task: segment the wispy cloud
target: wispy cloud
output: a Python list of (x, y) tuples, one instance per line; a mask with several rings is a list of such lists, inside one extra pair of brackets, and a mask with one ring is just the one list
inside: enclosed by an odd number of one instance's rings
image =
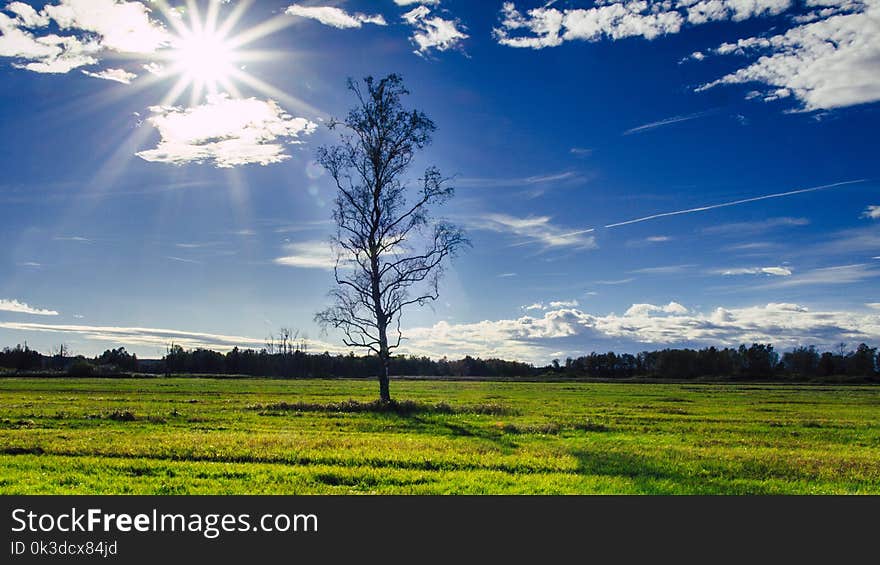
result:
[(583, 233), (575, 234), (565, 234), (566, 230), (553, 224), (549, 216), (534, 216), (523, 218), (516, 217), (504, 214), (488, 214), (468, 221), (470, 228), (509, 234), (524, 239), (515, 245), (538, 244), (546, 248), (562, 248), (567, 247), (577, 249), (594, 249), (598, 247), (593, 236), (587, 236)]
[(273, 262), (279, 265), (291, 267), (332, 270), (337, 262), (329, 243), (324, 240), (314, 241), (290, 243), (283, 245), (283, 251), (285, 255), (275, 258)]
[(624, 131), (622, 135), (626, 136), (638, 133), (641, 133), (662, 127), (696, 119), (708, 116), (716, 112), (718, 110), (709, 110), (690, 114), (675, 116), (637, 126)]
[(173, 256), (166, 256), (167, 259), (177, 262), (192, 264), (202, 264), (202, 262), (201, 261)]
[(526, 187), (558, 183), (572, 184), (586, 180), (584, 175), (576, 171), (563, 171), (555, 173), (551, 173), (518, 177), (497, 178), (485, 177), (463, 177), (455, 179), (455, 186), (461, 188), (477, 188)]
[(810, 221), (806, 218), (788, 217), (776, 217), (758, 221), (726, 223), (708, 227), (702, 229), (701, 232), (705, 234), (718, 235), (753, 235), (766, 232), (778, 228), (793, 227), (797, 227), (809, 225)]
[(787, 277), (792, 275), (792, 271), (789, 267), (775, 266), (769, 266), (767, 267), (749, 267), (722, 269), (718, 269), (710, 271), (711, 274), (716, 274), (724, 276), (751, 275), (766, 275)]
[(57, 236), (52, 239), (58, 241), (66, 241), (86, 243), (92, 243), (93, 240), (85, 237), (79, 236)]
[(880, 277), (880, 270), (868, 264), (853, 264), (813, 269), (790, 277), (785, 280), (765, 285), (759, 288), (782, 288), (812, 285), (825, 285), (852, 284), (875, 278)]
[(670, 236), (656, 235), (658, 236), (649, 236), (644, 238), (629, 240), (626, 244), (630, 247), (642, 247), (654, 245), (661, 243), (671, 242), (674, 239)]
[(34, 315), (49, 316), (55, 316), (59, 315), (58, 311), (33, 307), (23, 302), (13, 299), (0, 299), (0, 311)]
[(570, 153), (576, 156), (581, 157), (587, 157), (593, 154), (593, 149), (589, 148), (575, 147), (570, 148)]
[(0, 328), (23, 331), (62, 333), (79, 335), (87, 339), (130, 345), (139, 345), (166, 346), (172, 342), (187, 348), (204, 347), (247, 347), (262, 346), (265, 340), (246, 337), (198, 332), (192, 332), (167, 329), (132, 327), (69, 325), (63, 325), (32, 323), (0, 322)]
[(722, 248), (727, 251), (747, 251), (752, 252), (770, 249), (776, 245), (769, 242), (750, 242), (746, 243), (731, 245)]
[(651, 267), (641, 268), (629, 271), (630, 273), (637, 274), (676, 274), (686, 272), (695, 266), (692, 264), (682, 264), (680, 265), (671, 265)]
[(84, 70), (81, 72), (88, 76), (121, 83), (124, 84), (130, 84), (133, 79), (137, 78), (137, 74), (126, 71), (123, 69), (113, 68), (109, 68), (96, 72)]

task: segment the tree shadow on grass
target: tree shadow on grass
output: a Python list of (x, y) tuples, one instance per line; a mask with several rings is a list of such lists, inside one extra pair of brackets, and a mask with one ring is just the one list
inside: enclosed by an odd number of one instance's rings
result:
[(578, 460), (578, 474), (588, 476), (622, 477), (628, 480), (638, 493), (653, 494), (768, 494), (769, 490), (764, 486), (755, 482), (750, 483), (746, 493), (742, 485), (736, 486), (729, 479), (719, 475), (696, 475), (683, 468), (677, 468), (674, 461), (664, 462), (639, 455), (612, 451), (598, 451), (576, 450), (571, 453)]

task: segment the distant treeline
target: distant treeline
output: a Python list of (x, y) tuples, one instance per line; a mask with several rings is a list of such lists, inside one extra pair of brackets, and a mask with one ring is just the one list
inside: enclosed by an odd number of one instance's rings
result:
[[(707, 380), (819, 380), (843, 377), (864, 381), (879, 380), (880, 357), (876, 349), (863, 343), (851, 350), (841, 343), (834, 351), (821, 352), (814, 347), (799, 347), (779, 355), (770, 344), (756, 344), (736, 348), (666, 349), (635, 354), (597, 353), (540, 366), (513, 361), (469, 357), (456, 360), (401, 355), (392, 359), (391, 375), (404, 376), (533, 378), (553, 378)], [(141, 360), (123, 348), (111, 349), (94, 358), (66, 355), (63, 348), (50, 357), (21, 345), (0, 351), (0, 367), (23, 372), (52, 371), (77, 376), (108, 375), (132, 373), (245, 375), (290, 378), (326, 377), (351, 378), (375, 376), (383, 369), (377, 356), (317, 354), (290, 347), (280, 353), (261, 350), (235, 348), (225, 354), (202, 348), (187, 350), (178, 345), (171, 346), (163, 359)]]

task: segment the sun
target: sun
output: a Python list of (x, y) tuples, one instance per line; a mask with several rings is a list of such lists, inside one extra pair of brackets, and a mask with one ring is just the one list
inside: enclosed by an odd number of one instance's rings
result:
[(197, 89), (204, 88), (211, 92), (216, 92), (219, 88), (228, 84), (235, 71), (236, 53), (229, 43), (215, 30), (203, 30), (178, 38), (170, 55), (174, 70)]
[(289, 51), (254, 49), (252, 44), (293, 24), (295, 19), (283, 12), (243, 30), (236, 28), (254, 1), (244, 0), (235, 4), (222, 0), (186, 0), (172, 7), (167, 0), (152, 0), (153, 7), (162, 17), (167, 25), (168, 31), (165, 47), (151, 54), (148, 63), (142, 66), (150, 75), (147, 80), (139, 81), (140, 88), (145, 88), (160, 82), (171, 81), (171, 86), (158, 106), (172, 106), (189, 91), (189, 107), (196, 107), (207, 97), (220, 95), (236, 98), (242, 98), (242, 89), (271, 97), (282, 102), (290, 108), (302, 111), (317, 111), (303, 101), (252, 74), (250, 66), (265, 70), (267, 65), (282, 64), (288, 69), (300, 69), (297, 54)]

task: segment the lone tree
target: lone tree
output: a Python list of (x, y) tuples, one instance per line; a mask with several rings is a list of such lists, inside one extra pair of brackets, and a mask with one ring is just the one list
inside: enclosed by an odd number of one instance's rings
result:
[(428, 167), (418, 182), (418, 191), (412, 199), (407, 198), (407, 173), (417, 152), (429, 144), (436, 125), (423, 112), (404, 108), (400, 98), (409, 93), (399, 75), (393, 74), (377, 81), (370, 77), (365, 78), (362, 85), (349, 79), (348, 88), (357, 97), (357, 103), (343, 121), (331, 120), (330, 130), (340, 130), (340, 144), (318, 149), (317, 160), (334, 180), (338, 189), (333, 216), (338, 229), (331, 242), (336, 252), (335, 279), (337, 284), (330, 294), (335, 304), (315, 316), (323, 328), (331, 327), (342, 330), (346, 346), (368, 349), (379, 357), (384, 368), (379, 377), (381, 402), (390, 402), (389, 368), (392, 351), (400, 345), (402, 337), (400, 326), (402, 312), (408, 305), (423, 305), (438, 298), (438, 285), (445, 260), (467, 242), (461, 230), (448, 222), (431, 219), (431, 207), (445, 203), (453, 196), (454, 190), (436, 167)]

